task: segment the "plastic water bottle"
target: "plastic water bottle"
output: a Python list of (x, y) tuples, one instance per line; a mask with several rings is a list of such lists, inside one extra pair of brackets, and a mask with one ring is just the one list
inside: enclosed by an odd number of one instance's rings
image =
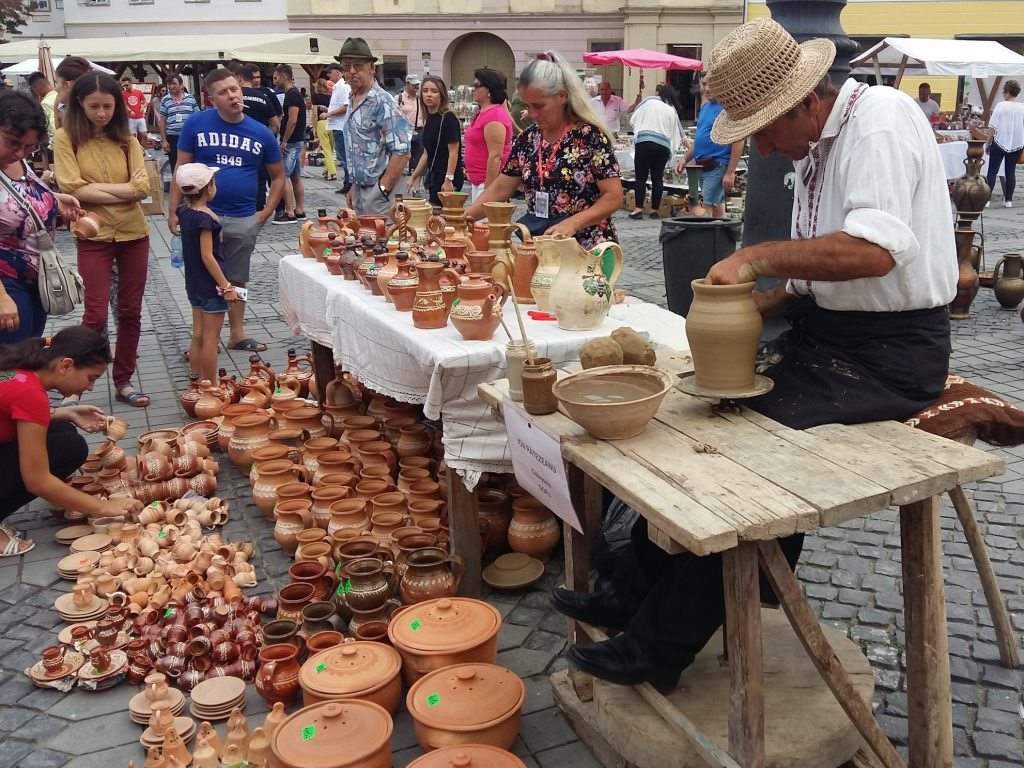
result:
[(182, 241), (180, 235), (175, 235), (172, 237), (171, 250), (171, 266), (178, 269), (183, 269), (183, 256)]

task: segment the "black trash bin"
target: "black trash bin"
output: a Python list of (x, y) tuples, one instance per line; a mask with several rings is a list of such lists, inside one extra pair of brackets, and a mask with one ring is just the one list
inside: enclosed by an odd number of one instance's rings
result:
[(659, 238), (662, 245), (664, 275), (668, 310), (686, 317), (693, 298), (691, 281), (705, 276), (714, 264), (728, 257), (734, 252), (741, 237), (741, 222), (733, 219), (708, 217), (682, 216), (663, 220)]

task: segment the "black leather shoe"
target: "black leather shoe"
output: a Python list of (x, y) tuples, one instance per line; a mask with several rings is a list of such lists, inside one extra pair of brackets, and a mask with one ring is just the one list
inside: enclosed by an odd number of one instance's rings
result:
[(603, 680), (620, 685), (635, 685), (645, 682), (651, 683), (662, 695), (674, 691), (682, 671), (692, 660), (692, 656), (681, 664), (661, 664), (648, 649), (625, 633), (604, 642), (587, 645), (575, 645), (570, 647), (567, 653), (569, 663), (581, 670)]
[(568, 617), (596, 626), (619, 630), (624, 630), (628, 625), (631, 618), (636, 611), (635, 607), (624, 602), (612, 591), (589, 592), (579, 592), (556, 588), (552, 593), (551, 603), (555, 610)]

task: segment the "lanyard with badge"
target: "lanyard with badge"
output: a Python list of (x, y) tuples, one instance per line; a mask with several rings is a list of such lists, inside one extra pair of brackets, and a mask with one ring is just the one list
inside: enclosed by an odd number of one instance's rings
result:
[(550, 216), (550, 194), (544, 190), (544, 179), (552, 173), (559, 148), (570, 128), (571, 124), (565, 127), (561, 136), (551, 147), (551, 153), (546, 164), (544, 161), (542, 149), (543, 138), (539, 129), (537, 136), (538, 172), (540, 189), (535, 193), (534, 202), (534, 215), (547, 220)]

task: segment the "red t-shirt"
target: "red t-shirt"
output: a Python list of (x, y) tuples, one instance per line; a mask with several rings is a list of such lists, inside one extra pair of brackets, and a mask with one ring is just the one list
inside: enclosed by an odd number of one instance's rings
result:
[(143, 119), (145, 108), (145, 96), (141, 91), (133, 89), (122, 91), (127, 105), (129, 117), (133, 119)]
[(50, 423), (50, 406), (48, 396), (37, 376), (33, 371), (15, 370), (0, 371), (0, 443), (16, 442), (17, 436), (17, 421), (26, 421), (48, 427)]

